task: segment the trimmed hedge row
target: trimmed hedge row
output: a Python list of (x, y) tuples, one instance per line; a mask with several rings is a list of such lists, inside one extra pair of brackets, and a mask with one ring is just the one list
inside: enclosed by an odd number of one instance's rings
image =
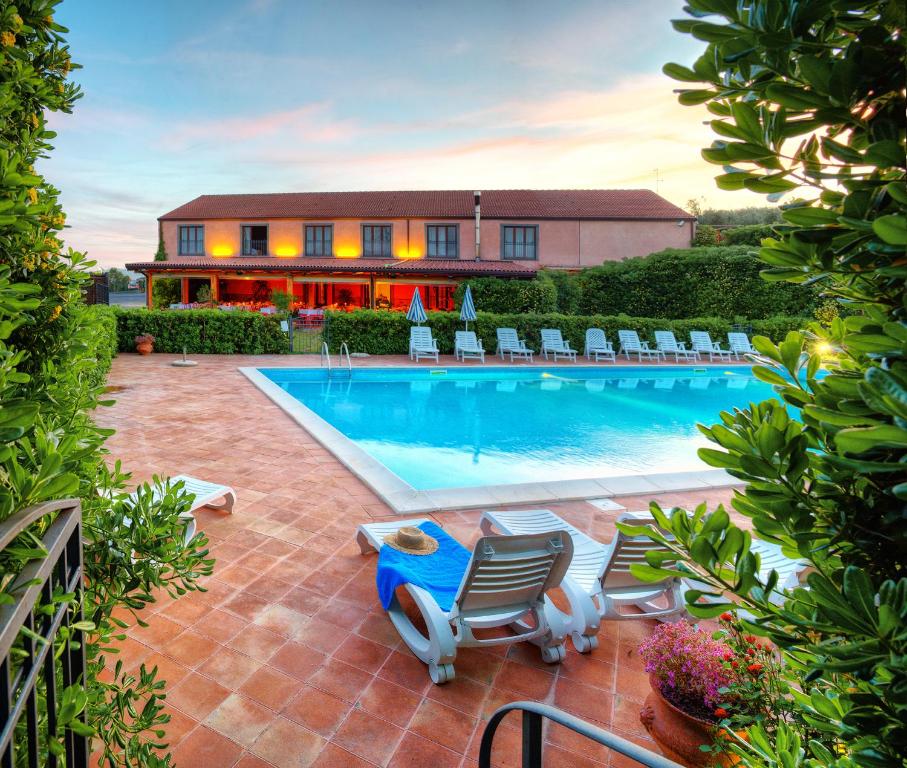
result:
[(155, 337), (155, 350), (159, 352), (182, 353), (185, 346), (187, 354), (263, 354), (286, 353), (288, 349), (287, 335), (281, 331), (278, 319), (251, 312), (240, 311), (228, 312), (217, 310), (164, 310), (126, 309), (117, 307), (112, 309), (116, 318), (119, 352), (131, 352), (135, 350), (134, 338), (141, 334), (150, 334)]
[[(496, 344), (496, 328), (513, 326), (532, 349), (540, 350), (540, 328), (558, 328), (574, 348), (582, 351), (587, 328), (603, 328), (609, 339), (616, 342), (618, 329), (636, 330), (642, 339), (654, 343), (654, 330), (673, 330), (679, 340), (687, 340), (691, 330), (704, 330), (713, 335), (714, 340), (726, 341), (725, 335), (733, 323), (720, 318), (694, 318), (678, 320), (632, 317), (626, 315), (606, 316), (601, 315), (581, 316), (554, 313), (538, 314), (496, 314), (479, 312), (477, 321), (469, 325), (483, 341), (486, 351), (493, 354)], [(344, 341), (352, 352), (364, 352), (375, 355), (405, 354), (408, 348), (411, 323), (399, 312), (359, 310), (350, 313), (329, 312), (329, 347), (336, 353)], [(457, 313), (431, 312), (426, 325), (430, 327), (442, 353), (453, 354), (455, 331), (464, 327)], [(802, 317), (777, 317), (751, 323), (754, 333), (779, 341), (791, 330), (801, 329), (809, 321)]]
[[(552, 312), (558, 310), (558, 289), (546, 273), (542, 272), (538, 277), (532, 280), (491, 278), (475, 278), (467, 281), (471, 288), (475, 305), (488, 312), (508, 312), (537, 313)], [(456, 289), (454, 297), (457, 306), (461, 305), (466, 283), (461, 283)]]

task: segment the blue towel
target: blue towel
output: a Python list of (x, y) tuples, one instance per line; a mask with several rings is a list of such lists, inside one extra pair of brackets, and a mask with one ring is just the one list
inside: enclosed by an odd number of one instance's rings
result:
[(376, 581), (379, 598), (384, 608), (388, 609), (392, 602), (395, 591), (400, 585), (411, 584), (421, 587), (430, 593), (444, 612), (449, 611), (452, 607), (471, 556), (470, 552), (437, 525), (427, 521), (418, 527), (426, 533), (439, 541), (438, 549), (430, 555), (411, 555), (387, 546), (382, 546), (379, 552)]

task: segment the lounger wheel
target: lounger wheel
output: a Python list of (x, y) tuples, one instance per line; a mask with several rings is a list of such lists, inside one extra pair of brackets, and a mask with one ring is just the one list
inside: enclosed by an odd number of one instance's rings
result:
[(552, 646), (541, 648), (541, 653), (543, 661), (553, 664), (562, 662), (566, 656), (566, 650), (563, 644)]
[(443, 664), (437, 664), (431, 661), (428, 666), (431, 679), (434, 684), (443, 684), (451, 680), (455, 677), (454, 665), (449, 663)]
[(599, 644), (597, 636), (584, 635), (576, 633), (571, 636), (572, 644), (578, 653), (588, 653), (597, 648)]

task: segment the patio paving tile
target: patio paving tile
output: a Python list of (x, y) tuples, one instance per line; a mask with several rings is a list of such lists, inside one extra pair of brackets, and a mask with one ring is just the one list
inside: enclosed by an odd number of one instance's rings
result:
[[(198, 369), (171, 369), (168, 355), (122, 355), (115, 360), (110, 383), (126, 386), (117, 405), (98, 414), (100, 423), (118, 430), (108, 443), (114, 457), (122, 460), (138, 482), (156, 474), (185, 473), (234, 486), (239, 496), (233, 515), (205, 508), (196, 511), (199, 528), (208, 535), (216, 569), (201, 591), (173, 600), (160, 590), (143, 616), (149, 628), (130, 627), (120, 655), (127, 669), (158, 664), (160, 677), (168, 680), (166, 707), (172, 718), (166, 729), (178, 765), (259, 768), (413, 766), (474, 768), (484, 723), (499, 706), (522, 698), (559, 704), (635, 742), (653, 747), (637, 716), (649, 684), (636, 648), (656, 624), (650, 621), (603, 622), (597, 650), (580, 657), (568, 642), (567, 658), (560, 666), (543, 663), (538, 647), (526, 644), (460, 650), (455, 664), (456, 678), (444, 686), (432, 686), (425, 666), (408, 650), (377, 602), (374, 584), (376, 556), (361, 556), (354, 539), (355, 525), (372, 520), (400, 520), (359, 480), (238, 373), (237, 365), (300, 365), (305, 358), (201, 356)], [(626, 767), (628, 760), (550, 725), (546, 731), (546, 765)], [(612, 539), (617, 511), (598, 509), (581, 499), (544, 504), (603, 543)], [(508, 714), (496, 732), (494, 767), (520, 765), (520, 717)], [(429, 515), (467, 546), (478, 540), (480, 509), (444, 511)], [(729, 488), (656, 493), (662, 505), (728, 502)], [(627, 492), (610, 500), (627, 509), (645, 509), (651, 497)], [(224, 414), (230, 414), (231, 445), (223, 444)], [(388, 360), (375, 357), (362, 364), (387, 364)]]
[(399, 744), (405, 732), (399, 727), (365, 712), (353, 710), (331, 741), (358, 756), (381, 765), (385, 765)]
[(211, 729), (202, 726), (197, 728), (185, 737), (176, 748), (173, 755), (175, 765), (192, 766), (218, 766), (222, 768), (230, 768), (238, 762), (243, 752), (243, 748), (238, 744), (228, 739)]

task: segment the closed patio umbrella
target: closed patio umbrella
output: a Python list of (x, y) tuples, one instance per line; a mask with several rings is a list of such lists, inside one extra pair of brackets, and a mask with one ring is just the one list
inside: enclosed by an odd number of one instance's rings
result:
[(416, 288), (413, 295), (406, 317), (409, 321), (421, 326), (421, 323), (427, 321), (427, 314), (421, 299), (420, 291)]
[(461, 306), (460, 319), (465, 322), (465, 329), (468, 330), (468, 322), (471, 321), (475, 322), (477, 319), (477, 315), (471, 291), (471, 287), (467, 284), (464, 293)]

